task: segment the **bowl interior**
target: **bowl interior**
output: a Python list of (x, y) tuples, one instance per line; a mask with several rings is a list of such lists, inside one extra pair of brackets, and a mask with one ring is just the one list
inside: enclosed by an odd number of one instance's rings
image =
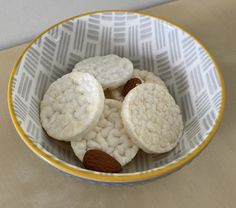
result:
[(181, 108), (185, 125), (184, 133), (177, 147), (171, 152), (160, 155), (146, 154), (140, 151), (134, 160), (124, 168), (123, 173), (144, 172), (151, 169), (165, 166), (176, 161), (190, 153), (202, 143), (212, 129), (218, 116), (222, 100), (222, 90), (219, 76), (213, 62), (203, 47), (188, 34), (175, 26), (162, 20), (141, 14), (125, 12), (102, 12), (78, 17), (58, 25), (45, 33), (33, 43), (23, 56), (18, 66), (12, 82), (12, 92), (13, 108), (18, 122), (25, 133), (36, 146), (41, 149), (48, 155), (57, 159), (70, 166), (80, 170), (81, 164), (75, 156), (69, 143), (57, 141), (48, 137), (42, 128), (39, 117), (39, 105), (42, 97), (50, 84), (58, 78), (71, 71), (76, 62), (88, 57), (100, 55), (113, 54), (129, 58), (137, 68), (154, 72), (164, 80), (169, 90)]

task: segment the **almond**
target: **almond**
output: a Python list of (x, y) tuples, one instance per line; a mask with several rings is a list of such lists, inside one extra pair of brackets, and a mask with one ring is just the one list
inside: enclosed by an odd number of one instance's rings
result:
[(131, 90), (137, 86), (137, 85), (142, 84), (142, 81), (138, 78), (133, 78), (129, 80), (128, 80), (124, 86), (122, 91), (122, 95), (125, 97), (129, 92)]
[(121, 171), (122, 169), (122, 167), (118, 161), (108, 154), (102, 151), (98, 150), (88, 150), (85, 154), (83, 160), (83, 164), (86, 169), (103, 172), (112, 173), (117, 173)]

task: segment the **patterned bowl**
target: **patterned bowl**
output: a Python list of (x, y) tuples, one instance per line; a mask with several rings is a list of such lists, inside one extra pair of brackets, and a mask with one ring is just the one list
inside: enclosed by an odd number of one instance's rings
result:
[[(91, 181), (104, 183), (123, 184), (141, 182), (164, 175), (178, 169), (190, 161), (207, 146), (218, 128), (223, 114), (225, 96), (222, 76), (215, 62), (205, 47), (191, 35), (179, 27), (162, 19), (143, 14), (126, 11), (100, 11), (70, 18), (55, 25), (46, 30), (33, 40), (20, 56), (12, 70), (9, 82), (8, 101), (11, 118), (19, 134), (28, 147), (39, 156), (58, 169), (77, 177)], [(50, 84), (63, 75), (71, 71), (76, 62), (91, 56), (111, 54), (111, 53), (129, 58), (136, 68), (152, 71), (164, 80), (169, 90), (181, 108), (185, 125), (184, 133), (177, 147), (168, 153), (160, 155), (146, 154), (140, 151), (134, 160), (125, 167), (122, 173), (116, 174), (108, 174), (85, 170), (74, 154), (69, 144), (49, 138), (42, 128), (39, 117), (39, 105), (42, 97)]]

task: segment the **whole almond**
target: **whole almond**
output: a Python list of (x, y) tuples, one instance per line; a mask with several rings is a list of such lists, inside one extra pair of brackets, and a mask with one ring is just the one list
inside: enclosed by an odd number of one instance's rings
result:
[(124, 86), (122, 91), (122, 95), (125, 97), (129, 92), (131, 90), (137, 86), (137, 85), (142, 84), (142, 81), (138, 78), (133, 78), (129, 80), (128, 80)]
[(102, 172), (113, 173), (117, 173), (121, 171), (122, 169), (122, 167), (118, 161), (108, 154), (102, 151), (98, 150), (88, 150), (85, 154), (83, 160), (83, 164), (86, 169)]

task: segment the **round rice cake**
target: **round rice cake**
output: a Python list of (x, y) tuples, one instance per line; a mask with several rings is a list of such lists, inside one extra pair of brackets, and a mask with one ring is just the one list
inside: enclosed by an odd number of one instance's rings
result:
[(138, 148), (132, 141), (129, 137), (123, 125), (120, 113), (122, 104), (118, 101), (110, 99), (105, 99), (105, 103), (103, 113), (98, 122), (95, 128), (85, 135), (81, 141), (75, 141), (71, 142), (72, 148), (78, 158), (82, 161), (84, 156), (87, 151), (91, 149), (95, 149), (103, 151), (110, 155), (114, 158), (123, 166), (131, 161), (135, 156), (138, 151)]
[[(139, 78), (142, 82), (143, 83), (155, 83), (159, 85), (165, 89), (168, 90), (165, 84), (158, 76), (153, 73), (146, 70), (134, 69), (133, 73), (132, 78)], [(124, 98), (122, 95), (123, 86), (121, 86), (115, 89), (111, 89), (110, 91), (110, 95), (112, 99), (115, 99), (123, 102)]]
[(76, 72), (72, 72), (63, 76), (51, 84), (45, 94), (41, 102), (40, 109), (40, 116), (43, 128), (45, 129), (48, 135), (58, 140), (70, 141), (79, 138), (86, 133), (96, 125), (102, 113), (104, 105), (104, 95), (102, 87), (99, 83), (94, 77), (87, 73)]
[(116, 55), (110, 54), (112, 55), (100, 56), (99, 56), (88, 58), (76, 64), (73, 70), (74, 71), (86, 72), (92, 74), (101, 84), (104, 89), (110, 88), (111, 89), (116, 88), (126, 83), (131, 77), (133, 73), (133, 65), (130, 60), (126, 58), (122, 58)]
[(174, 148), (177, 144), (182, 134), (183, 128), (183, 123), (181, 114), (179, 106), (175, 102), (172, 96), (164, 88), (157, 84), (151, 83), (145, 83), (139, 85), (131, 90), (124, 99), (121, 112), (122, 119), (127, 132), (134, 143), (144, 151), (148, 153), (162, 153), (167, 152)]
[(142, 81), (143, 79), (143, 83), (154, 83), (159, 85), (165, 89), (167, 89), (166, 85), (165, 84), (161, 79), (161, 78), (156, 75), (152, 72), (145, 70), (135, 69), (133, 72), (133, 77), (136, 77), (141, 79)]

